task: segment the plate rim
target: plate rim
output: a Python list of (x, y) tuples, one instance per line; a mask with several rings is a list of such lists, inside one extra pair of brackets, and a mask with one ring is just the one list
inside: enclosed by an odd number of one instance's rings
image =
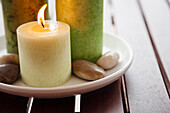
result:
[(3, 89), (8, 88), (12, 89), (13, 90), (22, 90), (26, 92), (29, 91), (34, 91), (31, 93), (39, 93), (41, 92), (46, 93), (44, 92), (49, 93), (49, 91), (57, 91), (59, 92), (65, 90), (74, 89), (78, 88), (89, 87), (89, 86), (102, 83), (104, 81), (106, 81), (113, 77), (118, 78), (124, 74), (128, 68), (129, 68), (133, 61), (133, 52), (131, 47), (124, 39), (117, 35), (113, 34), (103, 33), (105, 35), (109, 36), (109, 38), (112, 37), (116, 38), (116, 39), (121, 41), (126, 46), (128, 51), (129, 51), (130, 57), (126, 63), (122, 68), (114, 73), (113, 73), (108, 76), (101, 79), (100, 79), (93, 81), (80, 84), (70, 85), (72, 86), (56, 87), (48, 87), (44, 88), (40, 87), (32, 87), (18, 86), (10, 84), (2, 83), (0, 83), (0, 92), (3, 86)]

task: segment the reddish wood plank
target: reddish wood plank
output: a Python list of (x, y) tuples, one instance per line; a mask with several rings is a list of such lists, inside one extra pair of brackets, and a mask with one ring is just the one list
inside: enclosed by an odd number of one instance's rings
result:
[(121, 81), (119, 80), (117, 80), (117, 81), (99, 90), (82, 95), (82, 102), (81, 109), (82, 109), (81, 113), (121, 113), (125, 112), (123, 110), (122, 102), (119, 100), (121, 100), (121, 96), (120, 92), (121, 92), (120, 88), (121, 84), (120, 85)]
[[(96, 91), (91, 92), (86, 94), (83, 94), (81, 100), (81, 113), (119, 113), (123, 113), (123, 108), (121, 98), (120, 84), (120, 80), (117, 80), (117, 81), (111, 84), (110, 85)], [(35, 99), (33, 105), (32, 109), (32, 113), (38, 113), (36, 112), (45, 113), (73, 113), (74, 111), (74, 97), (68, 97), (70, 98), (52, 99)]]
[(32, 109), (32, 113), (74, 113), (74, 97), (68, 97), (68, 98), (52, 99), (35, 99), (33, 105)]
[(130, 112), (138, 113), (139, 112), (150, 113), (169, 112), (170, 110), (170, 103), (162, 77), (159, 68), (149, 37), (143, 18), (136, 0), (114, 0), (115, 12), (115, 21), (117, 30), (119, 35), (120, 35), (126, 40), (127, 40), (132, 47), (134, 52), (134, 60), (132, 65), (128, 71), (125, 75), (128, 96), (130, 108)]
[(26, 109), (27, 105), (28, 98), (24, 97), (22, 97), (11, 95), (4, 93), (0, 92), (0, 113), (24, 113)]
[[(146, 19), (149, 30), (152, 37), (153, 42), (155, 45), (159, 55), (157, 56), (161, 58), (160, 59), (158, 58), (159, 63), (163, 74), (164, 74), (163, 76), (166, 83), (166, 85), (170, 96), (170, 51), (169, 53), (170, 49), (169, 45), (170, 43), (170, 12), (169, 7), (166, 1), (160, 0), (140, 0), (140, 1), (144, 15), (145, 19)], [(165, 71), (165, 72), (162, 71), (166, 70)]]

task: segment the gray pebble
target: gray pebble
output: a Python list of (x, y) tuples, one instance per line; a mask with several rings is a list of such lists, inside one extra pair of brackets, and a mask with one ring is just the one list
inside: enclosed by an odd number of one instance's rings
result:
[(98, 59), (97, 64), (98, 65), (104, 69), (110, 69), (114, 67), (118, 64), (119, 56), (119, 54), (115, 51), (108, 51), (110, 52), (105, 53), (102, 57)]
[(105, 77), (105, 71), (100, 67), (95, 64), (88, 61), (82, 60), (77, 60), (73, 62), (73, 70), (74, 74), (83, 79), (88, 80), (95, 80)]

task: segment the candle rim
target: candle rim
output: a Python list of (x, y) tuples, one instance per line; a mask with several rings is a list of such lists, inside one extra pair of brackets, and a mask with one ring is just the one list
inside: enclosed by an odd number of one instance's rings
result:
[[(37, 36), (37, 40), (39, 38), (47, 37), (47, 35), (48, 34), (49, 37), (55, 36), (59, 34), (64, 34), (70, 31), (70, 26), (66, 23), (59, 21), (49, 20), (45, 20), (46, 24), (53, 22), (52, 23), (54, 22), (55, 24), (59, 23), (65, 25), (67, 29), (63, 31), (51, 30), (53, 31), (47, 32), (38, 32), (36, 33), (42, 34), (42, 35), (41, 36)], [(28, 22), (23, 24), (18, 27), (16, 31), (17, 31), (17, 35), (18, 34), (25, 37), (29, 37), (30, 39), (30, 36), (34, 36), (36, 35), (27, 34), (26, 36), (24, 33), (20, 32), (20, 30), (23, 26), (28, 25), (32, 23), (37, 23), (38, 25), (38, 21), (30, 21), (32, 22)], [(46, 35), (44, 35), (43, 34), (46, 34)]]

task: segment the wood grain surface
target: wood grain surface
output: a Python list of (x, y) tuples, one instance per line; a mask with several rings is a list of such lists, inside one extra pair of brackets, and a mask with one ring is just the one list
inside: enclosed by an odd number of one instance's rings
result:
[(68, 98), (52, 99), (35, 99), (33, 104), (32, 111), (31, 113), (74, 113), (74, 97), (68, 97)]
[(82, 109), (81, 113), (121, 113), (125, 112), (123, 110), (123, 106), (122, 101), (119, 100), (122, 100), (121, 95), (121, 91), (120, 86), (121, 88), (120, 80), (117, 80), (117, 81), (99, 90), (89, 93), (82, 95), (82, 103), (81, 107)]
[(4, 93), (0, 92), (0, 113), (25, 113), (27, 105), (28, 98), (24, 97), (17, 96), (11, 95)]
[(169, 94), (170, 96), (170, 51), (169, 53), (170, 49), (170, 12), (169, 7), (166, 1), (160, 0), (140, 0), (141, 5), (144, 15), (145, 18), (151, 35), (151, 37), (155, 46), (159, 56), (157, 56), (161, 58), (160, 59), (158, 58), (161, 70), (163, 71), (165, 70), (163, 77), (164, 77)]
[(136, 0), (114, 0), (115, 14), (115, 21), (117, 30), (119, 35), (123, 37), (126, 41), (127, 40), (132, 47), (134, 52), (134, 60), (132, 65), (125, 75), (125, 78), (127, 87), (127, 91), (129, 102), (130, 108), (130, 112), (135, 113), (142, 113), (140, 112), (149, 113), (161, 113), (163, 112), (168, 113), (170, 110), (170, 103), (162, 77), (153, 49), (143, 18), (140, 9)]
[[(121, 99), (121, 95), (117, 95), (121, 93), (120, 88), (120, 80), (117, 80), (117, 81), (105, 87), (95, 91), (88, 93), (82, 95), (81, 102), (81, 113), (123, 113), (123, 109)], [(74, 97), (67, 97), (69, 98), (51, 99), (35, 99), (33, 104), (32, 113), (74, 113)]]

